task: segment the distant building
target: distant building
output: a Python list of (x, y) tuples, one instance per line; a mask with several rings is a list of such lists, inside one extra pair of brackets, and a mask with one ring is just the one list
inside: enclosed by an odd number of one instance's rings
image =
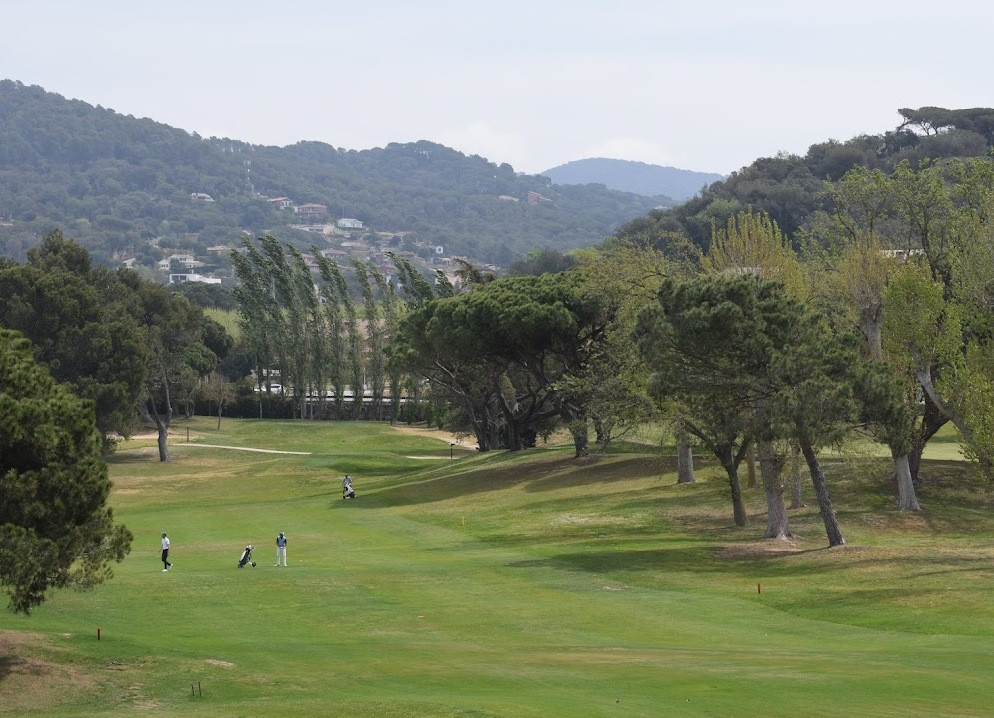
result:
[(300, 216), (302, 220), (310, 222), (323, 222), (327, 217), (328, 211), (325, 205), (309, 203), (296, 206), (296, 213)]
[(188, 269), (192, 269), (204, 266), (204, 263), (197, 260), (194, 255), (187, 253), (181, 254), (172, 254), (158, 262), (158, 268), (162, 271), (169, 271), (174, 260)]
[(268, 198), (267, 201), (270, 205), (278, 209), (292, 209), (294, 205), (293, 201), (287, 197), (277, 197), (275, 198)]
[(884, 249), (880, 251), (883, 256), (903, 262), (913, 256), (919, 256), (924, 253), (922, 249), (912, 249), (908, 250), (902, 249)]
[(532, 191), (527, 191), (527, 202), (531, 205), (535, 205), (541, 202), (551, 202), (551, 200), (536, 192)]
[(512, 202), (516, 203), (519, 202), (519, 199), (515, 197), (507, 195), (499, 195), (497, 200), (508, 202)]
[(190, 193), (190, 197), (193, 199), (199, 200), (207, 202), (216, 202), (209, 194), (198, 192)]
[(305, 224), (295, 224), (290, 226), (291, 228), (299, 231), (303, 231), (316, 234), (325, 234), (325, 225)]
[(206, 276), (195, 273), (177, 273), (169, 275), (169, 284), (177, 284), (187, 282), (193, 282), (209, 284), (215, 284), (220, 285), (223, 281), (219, 278)]
[(341, 218), (337, 220), (336, 224), (339, 228), (346, 229), (362, 229), (364, 225), (362, 221), (352, 218)]

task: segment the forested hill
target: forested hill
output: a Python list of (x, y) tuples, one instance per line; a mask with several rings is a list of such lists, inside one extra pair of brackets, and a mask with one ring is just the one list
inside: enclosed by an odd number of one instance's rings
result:
[(982, 157), (994, 149), (994, 108), (953, 109), (924, 107), (918, 109), (904, 108), (897, 110), (902, 120), (894, 129), (877, 135), (862, 135), (846, 141), (831, 140), (812, 145), (803, 156), (783, 153), (773, 157), (761, 158), (725, 179), (711, 184), (698, 196), (670, 210), (655, 210), (620, 229), (619, 236), (653, 235), (660, 239), (673, 232), (683, 233), (700, 248), (706, 249), (710, 241), (713, 222), (723, 228), (730, 217), (750, 207), (756, 211), (768, 213), (796, 246), (807, 240), (825, 244), (827, 218), (834, 208), (829, 183), (836, 183), (857, 165), (888, 176), (905, 161), (912, 170), (954, 158)]
[(611, 189), (651, 196), (664, 195), (678, 202), (689, 199), (710, 183), (723, 179), (723, 175), (689, 170), (625, 160), (602, 158), (590, 158), (574, 161), (552, 168), (541, 173), (558, 185), (600, 183)]
[(115, 251), (129, 248), (141, 254), (152, 240), (163, 240), (163, 246), (181, 246), (185, 241), (193, 250), (267, 232), (293, 239), (294, 214), (276, 209), (266, 198), (288, 197), (297, 205), (312, 203), (327, 206), (330, 219), (350, 217), (377, 231), (408, 232), (410, 237), (477, 260), (506, 264), (534, 248), (568, 249), (599, 242), (624, 222), (668, 201), (664, 198), (650, 198), (594, 186), (554, 186), (548, 178), (516, 174), (513, 168), (424, 141), (361, 151), (338, 149), (316, 141), (281, 148), (253, 145), (235, 140), (200, 137), (148, 119), (138, 119), (9, 80), (0, 81), (0, 254), (18, 258), (52, 226), (59, 226), (91, 250), (96, 259), (107, 262)]

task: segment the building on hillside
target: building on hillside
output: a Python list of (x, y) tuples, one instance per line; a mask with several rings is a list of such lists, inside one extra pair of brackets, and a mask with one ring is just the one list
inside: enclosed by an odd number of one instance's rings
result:
[(289, 227), (298, 231), (302, 231), (314, 234), (325, 234), (325, 226), (318, 224), (294, 224)]
[(335, 260), (344, 258), (348, 256), (348, 253), (340, 249), (331, 248), (327, 248), (319, 251), (320, 254), (325, 257), (331, 259), (335, 259)]
[(319, 204), (310, 203), (299, 205), (295, 210), (302, 220), (306, 222), (322, 222), (327, 219), (328, 211), (326, 206)]
[(364, 225), (362, 221), (352, 218), (339, 218), (336, 223), (337, 227), (344, 229), (363, 229)]
[(157, 265), (160, 271), (169, 271), (174, 260), (187, 269), (192, 269), (204, 266), (204, 263), (197, 260), (194, 255), (187, 253), (174, 253), (159, 261)]
[(895, 259), (901, 262), (907, 261), (911, 257), (916, 256), (920, 256), (924, 253), (922, 249), (883, 249), (880, 250), (882, 255), (889, 258)]
[(289, 197), (277, 197), (275, 198), (266, 198), (269, 204), (277, 209), (294, 209), (294, 202)]
[(220, 285), (223, 281), (219, 278), (202, 275), (195, 273), (175, 273), (169, 275), (169, 284), (177, 284), (187, 282), (193, 282), (209, 284), (215, 284)]
[(210, 194), (199, 192), (195, 192), (190, 194), (191, 199), (199, 200), (207, 202), (215, 202), (215, 201)]
[(500, 195), (496, 198), (501, 201), (508, 202), (518, 203), (519, 199), (515, 197), (507, 195)]
[(536, 192), (532, 191), (527, 191), (527, 200), (528, 204), (533, 205), (539, 204), (541, 202), (551, 202), (550, 199)]

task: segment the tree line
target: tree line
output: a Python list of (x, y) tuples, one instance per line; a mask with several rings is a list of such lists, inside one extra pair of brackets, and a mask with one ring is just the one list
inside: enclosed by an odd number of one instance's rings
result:
[(682, 464), (691, 459), (689, 445), (712, 454), (728, 474), (735, 522), (746, 523), (738, 467), (756, 450), (768, 507), (765, 537), (790, 536), (782, 471), (791, 458), (806, 463), (832, 546), (844, 542), (817, 452), (860, 435), (886, 445), (893, 459), (898, 508), (917, 511), (924, 448), (942, 426), (954, 423), (968, 457), (990, 473), (994, 456), (994, 230), (994, 164), (989, 157), (918, 165), (903, 161), (890, 173), (857, 166), (824, 188), (830, 204), (816, 235), (801, 243), (788, 237), (770, 214), (747, 209), (711, 226), (707, 251), (700, 251), (687, 233), (661, 225), (630, 227), (596, 248), (570, 253), (571, 267), (561, 272), (472, 283), (451, 297), (414, 292), (393, 343), (394, 360), (423, 379), (453, 407), (452, 420), (475, 434), (480, 449), (527, 447), (554, 425), (570, 430), (577, 457), (587, 452), (589, 431), (602, 447), (627, 425), (665, 416), (681, 445)]

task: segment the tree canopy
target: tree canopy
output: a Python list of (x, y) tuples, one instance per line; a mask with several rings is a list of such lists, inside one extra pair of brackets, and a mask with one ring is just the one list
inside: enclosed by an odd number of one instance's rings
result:
[(10, 597), (10, 610), (26, 613), (43, 602), (49, 589), (65, 587), (89, 588), (111, 577), (110, 562), (122, 560), (129, 550), (132, 536), (124, 526), (114, 523), (111, 509), (106, 504), (111, 485), (100, 453), (101, 443), (95, 422), (92, 402), (75, 397), (67, 387), (57, 383), (34, 359), (29, 341), (13, 332), (0, 329), (0, 586)]

